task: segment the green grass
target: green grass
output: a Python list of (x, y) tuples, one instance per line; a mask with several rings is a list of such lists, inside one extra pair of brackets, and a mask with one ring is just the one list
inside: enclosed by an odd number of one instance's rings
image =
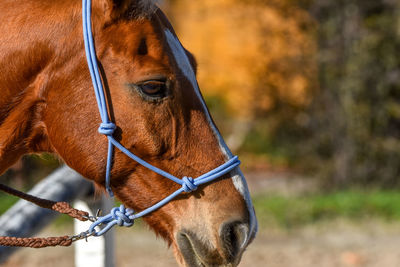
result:
[(400, 220), (400, 192), (384, 191), (374, 191), (370, 192), (360, 191), (340, 191), (335, 193), (319, 194), (296, 197), (271, 196), (256, 196), (253, 200), (258, 219), (261, 225), (277, 225), (284, 228), (293, 228), (325, 221), (337, 219), (344, 219), (356, 222), (361, 220), (372, 219), (378, 219), (388, 221), (393, 221)]
[(2, 214), (7, 211), (8, 207), (9, 208), (18, 201), (18, 198), (3, 194), (0, 194), (0, 214)]

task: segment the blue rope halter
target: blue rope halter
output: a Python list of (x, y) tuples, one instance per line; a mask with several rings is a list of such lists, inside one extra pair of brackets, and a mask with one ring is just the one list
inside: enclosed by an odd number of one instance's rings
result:
[[(111, 210), (110, 214), (98, 218), (90, 227), (88, 231), (91, 235), (99, 236), (105, 233), (115, 225), (124, 226), (129, 227), (133, 225), (135, 219), (142, 217), (156, 210), (169, 202), (183, 192), (189, 193), (196, 190), (198, 186), (212, 181), (236, 168), (240, 163), (237, 156), (233, 157), (220, 166), (194, 179), (190, 177), (184, 177), (180, 179), (152, 165), (141, 159), (128, 150), (112, 137), (117, 126), (110, 120), (108, 113), (108, 109), (101, 77), (99, 71), (92, 32), (91, 15), (91, 0), (83, 0), (83, 7), (82, 11), (83, 23), (83, 29), (85, 48), (87, 61), (94, 89), (99, 110), (102, 122), (98, 130), (100, 134), (107, 136), (108, 142), (108, 150), (106, 171), (105, 184), (106, 189), (110, 196), (113, 197), (113, 193), (110, 186), (110, 174), (112, 163), (114, 146), (138, 163), (150, 170), (160, 175), (173, 181), (182, 186), (180, 188), (156, 204), (138, 213), (134, 213), (132, 209), (127, 209), (122, 205)], [(95, 227), (101, 225), (105, 225), (102, 230), (96, 232)]]

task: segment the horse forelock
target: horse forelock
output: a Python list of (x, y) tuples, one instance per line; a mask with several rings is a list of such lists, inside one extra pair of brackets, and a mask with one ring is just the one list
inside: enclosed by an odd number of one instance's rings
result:
[(157, 9), (157, 6), (158, 0), (132, 0), (130, 4), (129, 10), (127, 11), (127, 15), (131, 18), (146, 18), (150, 17), (154, 14)]

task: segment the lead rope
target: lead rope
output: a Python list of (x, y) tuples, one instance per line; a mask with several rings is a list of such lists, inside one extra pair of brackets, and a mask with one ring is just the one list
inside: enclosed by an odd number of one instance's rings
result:
[[(0, 190), (9, 194), (20, 198), (35, 204), (40, 207), (56, 211), (62, 214), (65, 214), (73, 218), (77, 219), (81, 221), (89, 221), (87, 220), (96, 221), (93, 217), (89, 216), (88, 212), (83, 211), (72, 208), (68, 203), (64, 202), (57, 202), (36, 197), (22, 192), (14, 189), (3, 184), (0, 184)], [(85, 239), (91, 235), (87, 232), (83, 232), (78, 235), (72, 236), (49, 237), (47, 238), (28, 238), (16, 237), (0, 236), (0, 246), (25, 247), (38, 248), (42, 248), (52, 246), (70, 246), (74, 242), (81, 239)]]
[(71, 237), (67, 236), (58, 237), (38, 238), (21, 238), (15, 237), (1, 236), (0, 239), (0, 246), (17, 247), (43, 248), (53, 246), (63, 246), (67, 247), (71, 245), (74, 241)]
[(89, 217), (89, 213), (84, 211), (78, 210), (73, 208), (66, 202), (57, 202), (36, 197), (19, 191), (7, 186), (3, 184), (0, 184), (0, 190), (9, 194), (20, 198), (35, 204), (40, 207), (53, 210), (59, 212), (59, 213), (68, 215), (73, 218), (83, 221), (87, 221)]

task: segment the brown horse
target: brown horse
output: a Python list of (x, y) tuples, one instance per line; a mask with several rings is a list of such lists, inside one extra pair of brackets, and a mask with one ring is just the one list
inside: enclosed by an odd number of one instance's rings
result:
[[(194, 57), (182, 47), (165, 15), (149, 0), (94, 0), (92, 21), (97, 54), (103, 75), (111, 111), (111, 118), (119, 126), (114, 136), (124, 146), (148, 162), (179, 177), (186, 175), (196, 177), (224, 163), (231, 155), (212, 120), (199, 91), (195, 75), (196, 65)], [(24, 154), (46, 152), (55, 153), (67, 164), (100, 187), (104, 187), (107, 139), (97, 132), (100, 119), (85, 57), (81, 17), (81, 0), (0, 0), (0, 107), (0, 173), (4, 172)], [(257, 224), (245, 180), (240, 170), (235, 170), (212, 183), (199, 188), (195, 193), (183, 195), (144, 218), (147, 224), (173, 247), (178, 262), (183, 266), (236, 266), (239, 262), (243, 251), (255, 236)], [(178, 185), (144, 168), (117, 150), (114, 157), (111, 186), (117, 197), (127, 206), (139, 211), (157, 202), (177, 189)]]

